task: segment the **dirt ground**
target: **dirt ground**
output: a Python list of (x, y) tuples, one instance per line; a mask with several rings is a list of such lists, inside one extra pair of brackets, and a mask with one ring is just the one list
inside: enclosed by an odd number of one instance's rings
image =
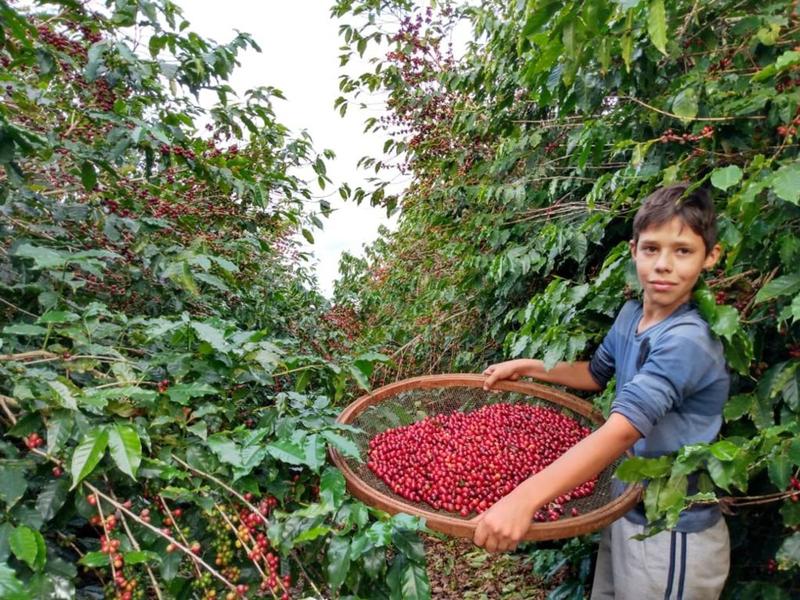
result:
[(530, 564), (526, 563), (525, 556), (505, 553), (492, 554), (478, 548), (468, 540), (447, 538), (441, 539), (429, 535), (423, 537), (425, 543), (432, 600), (543, 600), (552, 584), (546, 586), (532, 572)]

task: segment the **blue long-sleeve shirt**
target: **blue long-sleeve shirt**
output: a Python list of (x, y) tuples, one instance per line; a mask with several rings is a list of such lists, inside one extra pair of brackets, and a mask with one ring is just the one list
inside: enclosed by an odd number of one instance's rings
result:
[[(603, 388), (615, 373), (618, 389), (610, 410), (626, 417), (642, 436), (632, 448), (635, 455), (651, 458), (675, 452), (685, 445), (714, 440), (721, 426), (723, 406), (728, 397), (730, 381), (721, 343), (712, 334), (709, 327), (692, 304), (684, 304), (663, 320), (640, 333), (636, 331), (643, 313), (641, 302), (629, 301), (624, 305), (612, 327), (589, 363), (592, 376)], [(716, 523), (721, 514), (717, 506), (704, 506), (685, 511), (681, 514), (676, 530), (690, 532), (699, 531)], [(629, 520), (642, 524), (646, 522), (640, 507), (625, 515)]]

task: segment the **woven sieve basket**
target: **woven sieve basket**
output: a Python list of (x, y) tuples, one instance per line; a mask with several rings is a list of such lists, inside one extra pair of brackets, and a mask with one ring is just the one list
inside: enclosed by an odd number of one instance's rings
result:
[[(489, 404), (522, 402), (543, 406), (560, 411), (586, 426), (594, 428), (604, 422), (603, 416), (587, 402), (570, 394), (545, 386), (531, 383), (505, 381), (497, 383), (491, 393), (482, 389), (484, 377), (476, 374), (443, 374), (406, 379), (377, 389), (353, 402), (342, 412), (337, 421), (360, 429), (361, 433), (352, 435), (362, 455), (366, 459), (369, 440), (381, 431), (415, 422), (427, 416), (458, 411), (469, 412)], [(623, 456), (599, 474), (594, 494), (565, 503), (565, 516), (556, 521), (532, 522), (524, 538), (528, 541), (558, 539), (590, 533), (606, 526), (626, 513), (637, 503), (641, 493), (640, 485), (628, 486), (618, 497), (611, 494), (612, 475)], [(350, 493), (367, 504), (393, 514), (400, 512), (424, 518), (429, 528), (455, 537), (472, 538), (475, 531), (474, 514), (466, 517), (442, 510), (436, 510), (426, 503), (415, 503), (398, 496), (362, 462), (344, 456), (333, 449), (329, 452), (333, 462), (343, 473)], [(573, 507), (578, 510), (578, 516), (569, 516)]]

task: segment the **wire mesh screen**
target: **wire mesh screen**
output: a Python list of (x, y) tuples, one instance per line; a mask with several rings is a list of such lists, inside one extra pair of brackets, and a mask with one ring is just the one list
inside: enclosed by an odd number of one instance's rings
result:
[[(382, 431), (410, 424), (438, 414), (465, 413), (474, 411), (486, 405), (499, 403), (512, 404), (524, 403), (557, 411), (575, 420), (581, 425), (592, 428), (597, 426), (590, 419), (555, 402), (519, 392), (499, 391), (486, 392), (480, 387), (447, 386), (430, 388), (416, 388), (398, 392), (367, 408), (352, 418), (349, 423), (361, 430), (361, 434), (354, 434), (353, 438), (359, 448), (362, 458), (367, 459), (369, 440)], [(608, 504), (615, 496), (612, 487), (613, 474), (622, 457), (600, 473), (593, 493), (588, 496), (570, 500), (564, 504), (564, 513), (561, 519), (569, 519), (575, 508), (578, 514), (585, 514)], [(388, 496), (412, 506), (452, 518), (462, 518), (456, 513), (435, 509), (426, 502), (415, 503), (398, 495), (367, 467), (366, 462), (360, 463), (352, 459), (344, 459), (348, 466), (364, 483)], [(475, 517), (474, 512), (464, 519)]]

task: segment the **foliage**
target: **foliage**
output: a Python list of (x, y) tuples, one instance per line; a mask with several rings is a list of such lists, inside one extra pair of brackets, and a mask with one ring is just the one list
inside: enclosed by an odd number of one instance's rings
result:
[[(650, 479), (645, 505), (654, 527), (669, 526), (688, 503), (725, 501), (736, 529), (733, 570), (726, 593), (778, 586), (772, 597), (787, 597), (796, 586), (800, 559), (792, 532), (800, 525), (796, 489), (790, 486), (800, 464), (797, 397), (800, 348), (799, 200), (800, 55), (797, 6), (785, 2), (609, 0), (503, 2), (480, 0), (459, 7), (445, 1), (426, 11), (404, 1), (341, 0), (333, 12), (350, 20), (341, 28), (349, 48), (342, 61), (373, 46), (385, 51), (369, 73), (343, 76), (341, 107), (372, 91), (387, 93), (391, 116), (366, 126), (386, 133), (393, 160), (363, 159), (379, 180), (373, 188), (353, 190), (353, 198), (403, 208), (398, 232), (384, 234), (363, 259), (345, 258), (335, 298), (357, 310), (366, 326), (359, 341), (392, 354), (392, 364), (378, 370), (374, 382), (428, 371), (481, 370), (489, 363), (517, 356), (537, 355), (548, 363), (589, 357), (625, 299), (637, 293), (627, 250), (631, 218), (642, 198), (659, 186), (682, 180), (709, 187), (717, 204), (724, 258), (698, 289), (694, 300), (724, 345), (734, 381), (720, 441), (688, 447), (672, 458), (626, 462), (621, 473), (628, 480)], [(457, 60), (445, 46), (455, 30), (471, 27), (471, 40)], [(394, 168), (410, 180), (401, 198), (386, 198), (384, 185), (395, 176)], [(700, 470), (701, 492), (687, 497), (687, 474)]]
[[(307, 135), (295, 137), (275, 119), (271, 104), (281, 91), (267, 87), (250, 90), (240, 99), (226, 83), (243, 49), (257, 47), (246, 33), (218, 46), (191, 32), (178, 7), (168, 0), (120, 0), (91, 4), (65, 0), (18, 7), (0, 0), (0, 312), (0, 405), (4, 436), (0, 442), (0, 594), (3, 598), (96, 596), (139, 597), (214, 597), (218, 594), (402, 597), (426, 596), (426, 577), (416, 521), (371, 510), (346, 495), (342, 475), (325, 464), (327, 448), (357, 455), (348, 428), (335, 424), (336, 405), (362, 387), (382, 354), (355, 354), (340, 322), (348, 313), (334, 311), (318, 293), (296, 240), (300, 233), (309, 239), (328, 208), (295, 173), (307, 164), (324, 184), (330, 151), (315, 152)], [(199, 94), (217, 99), (212, 110), (200, 108)]]

